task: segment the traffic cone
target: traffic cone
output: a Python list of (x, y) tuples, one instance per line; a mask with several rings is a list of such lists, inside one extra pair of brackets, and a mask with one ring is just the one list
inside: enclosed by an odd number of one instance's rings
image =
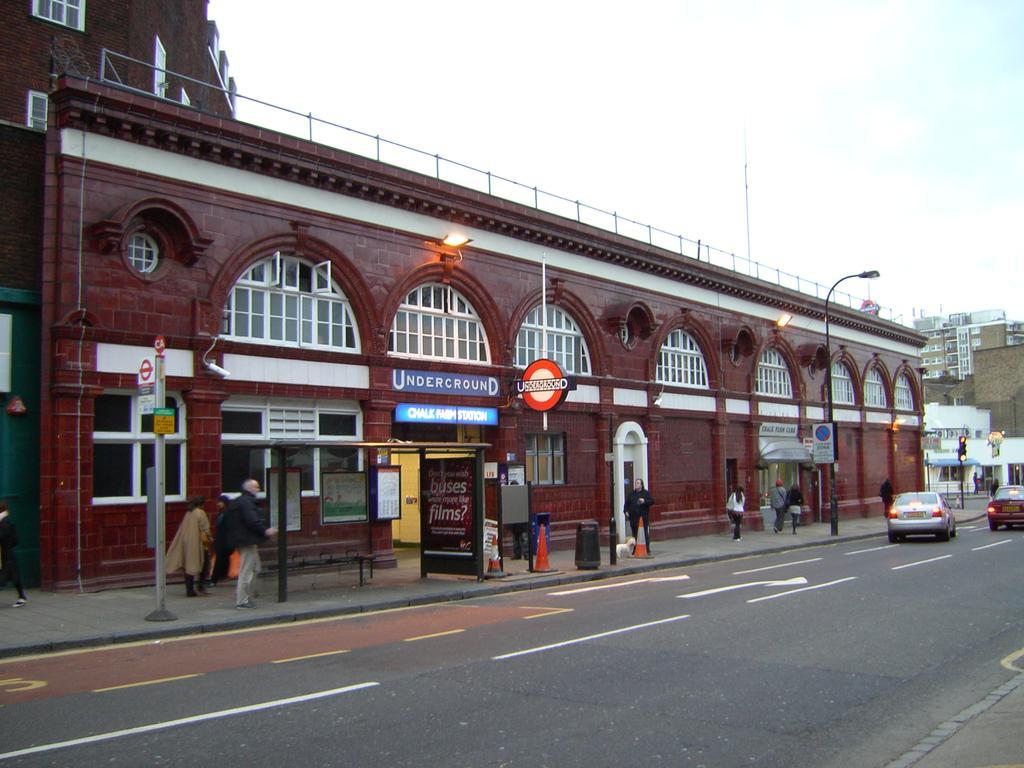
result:
[(638, 558), (651, 558), (647, 546), (647, 538), (643, 518), (641, 517), (638, 523), (637, 539), (633, 557)]
[(537, 552), (534, 559), (534, 563), (533, 572), (550, 572), (554, 570), (549, 564), (547, 537), (547, 526), (538, 526), (538, 537)]
[(488, 569), (485, 575), (486, 578), (498, 578), (506, 576), (502, 569), (498, 543), (498, 537), (496, 534), (493, 539), (489, 559)]

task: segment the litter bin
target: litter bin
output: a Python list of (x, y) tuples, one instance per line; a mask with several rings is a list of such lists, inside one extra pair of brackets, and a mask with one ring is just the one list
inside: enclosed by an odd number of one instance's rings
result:
[(575, 561), (577, 569), (598, 569), (601, 561), (598, 523), (593, 521), (578, 523), (576, 532)]

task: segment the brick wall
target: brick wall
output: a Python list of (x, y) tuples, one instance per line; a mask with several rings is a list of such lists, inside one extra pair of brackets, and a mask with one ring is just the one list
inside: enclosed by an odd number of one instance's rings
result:
[(0, 219), (0, 286), (24, 290), (40, 291), (40, 275), (39, 270), (42, 242), (42, 193), (44, 178), (44, 136), (34, 131), (10, 125), (0, 124), (0, 198), (3, 202), (4, 212)]

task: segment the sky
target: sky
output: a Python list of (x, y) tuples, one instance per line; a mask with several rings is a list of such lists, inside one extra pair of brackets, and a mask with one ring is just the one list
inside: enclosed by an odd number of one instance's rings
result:
[[(880, 303), (886, 314), (909, 326), (915, 316), (995, 308), (1024, 321), (1021, 228), (1024, 212), (1024, 3), (1017, 0), (631, 0), (520, 0), (514, 4), (470, 1), (209, 0), (208, 17), (216, 22), (240, 94), (419, 149), (685, 237), (683, 252), (694, 256), (697, 239), (717, 252), (757, 261), (762, 278), (825, 286), (846, 275), (877, 268), (880, 279), (845, 281), (839, 290)], [(238, 118), (267, 124), (270, 114), (240, 99)]]

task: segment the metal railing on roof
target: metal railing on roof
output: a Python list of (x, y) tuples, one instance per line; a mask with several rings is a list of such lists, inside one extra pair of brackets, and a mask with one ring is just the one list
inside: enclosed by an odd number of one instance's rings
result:
[[(610, 211), (447, 158), (372, 134), (267, 102), (169, 71), (164, 71), (164, 83), (179, 80), (227, 98), (236, 106), (239, 99), (246, 105), (246, 122), (281, 133), (354, 154), (513, 202), (604, 230), (771, 284), (824, 300), (830, 290), (827, 286), (724, 249), (626, 217), (615, 211)], [(150, 90), (154, 65), (104, 49), (100, 69), (100, 80), (161, 98)], [(835, 291), (831, 303), (857, 309), (878, 308), (871, 313), (902, 324), (902, 315), (896, 317), (892, 310), (846, 292)], [(128, 78), (118, 73), (117, 61), (124, 66), (148, 68), (150, 75), (140, 86), (133, 86)], [(189, 106), (203, 112), (204, 99), (198, 96)]]

